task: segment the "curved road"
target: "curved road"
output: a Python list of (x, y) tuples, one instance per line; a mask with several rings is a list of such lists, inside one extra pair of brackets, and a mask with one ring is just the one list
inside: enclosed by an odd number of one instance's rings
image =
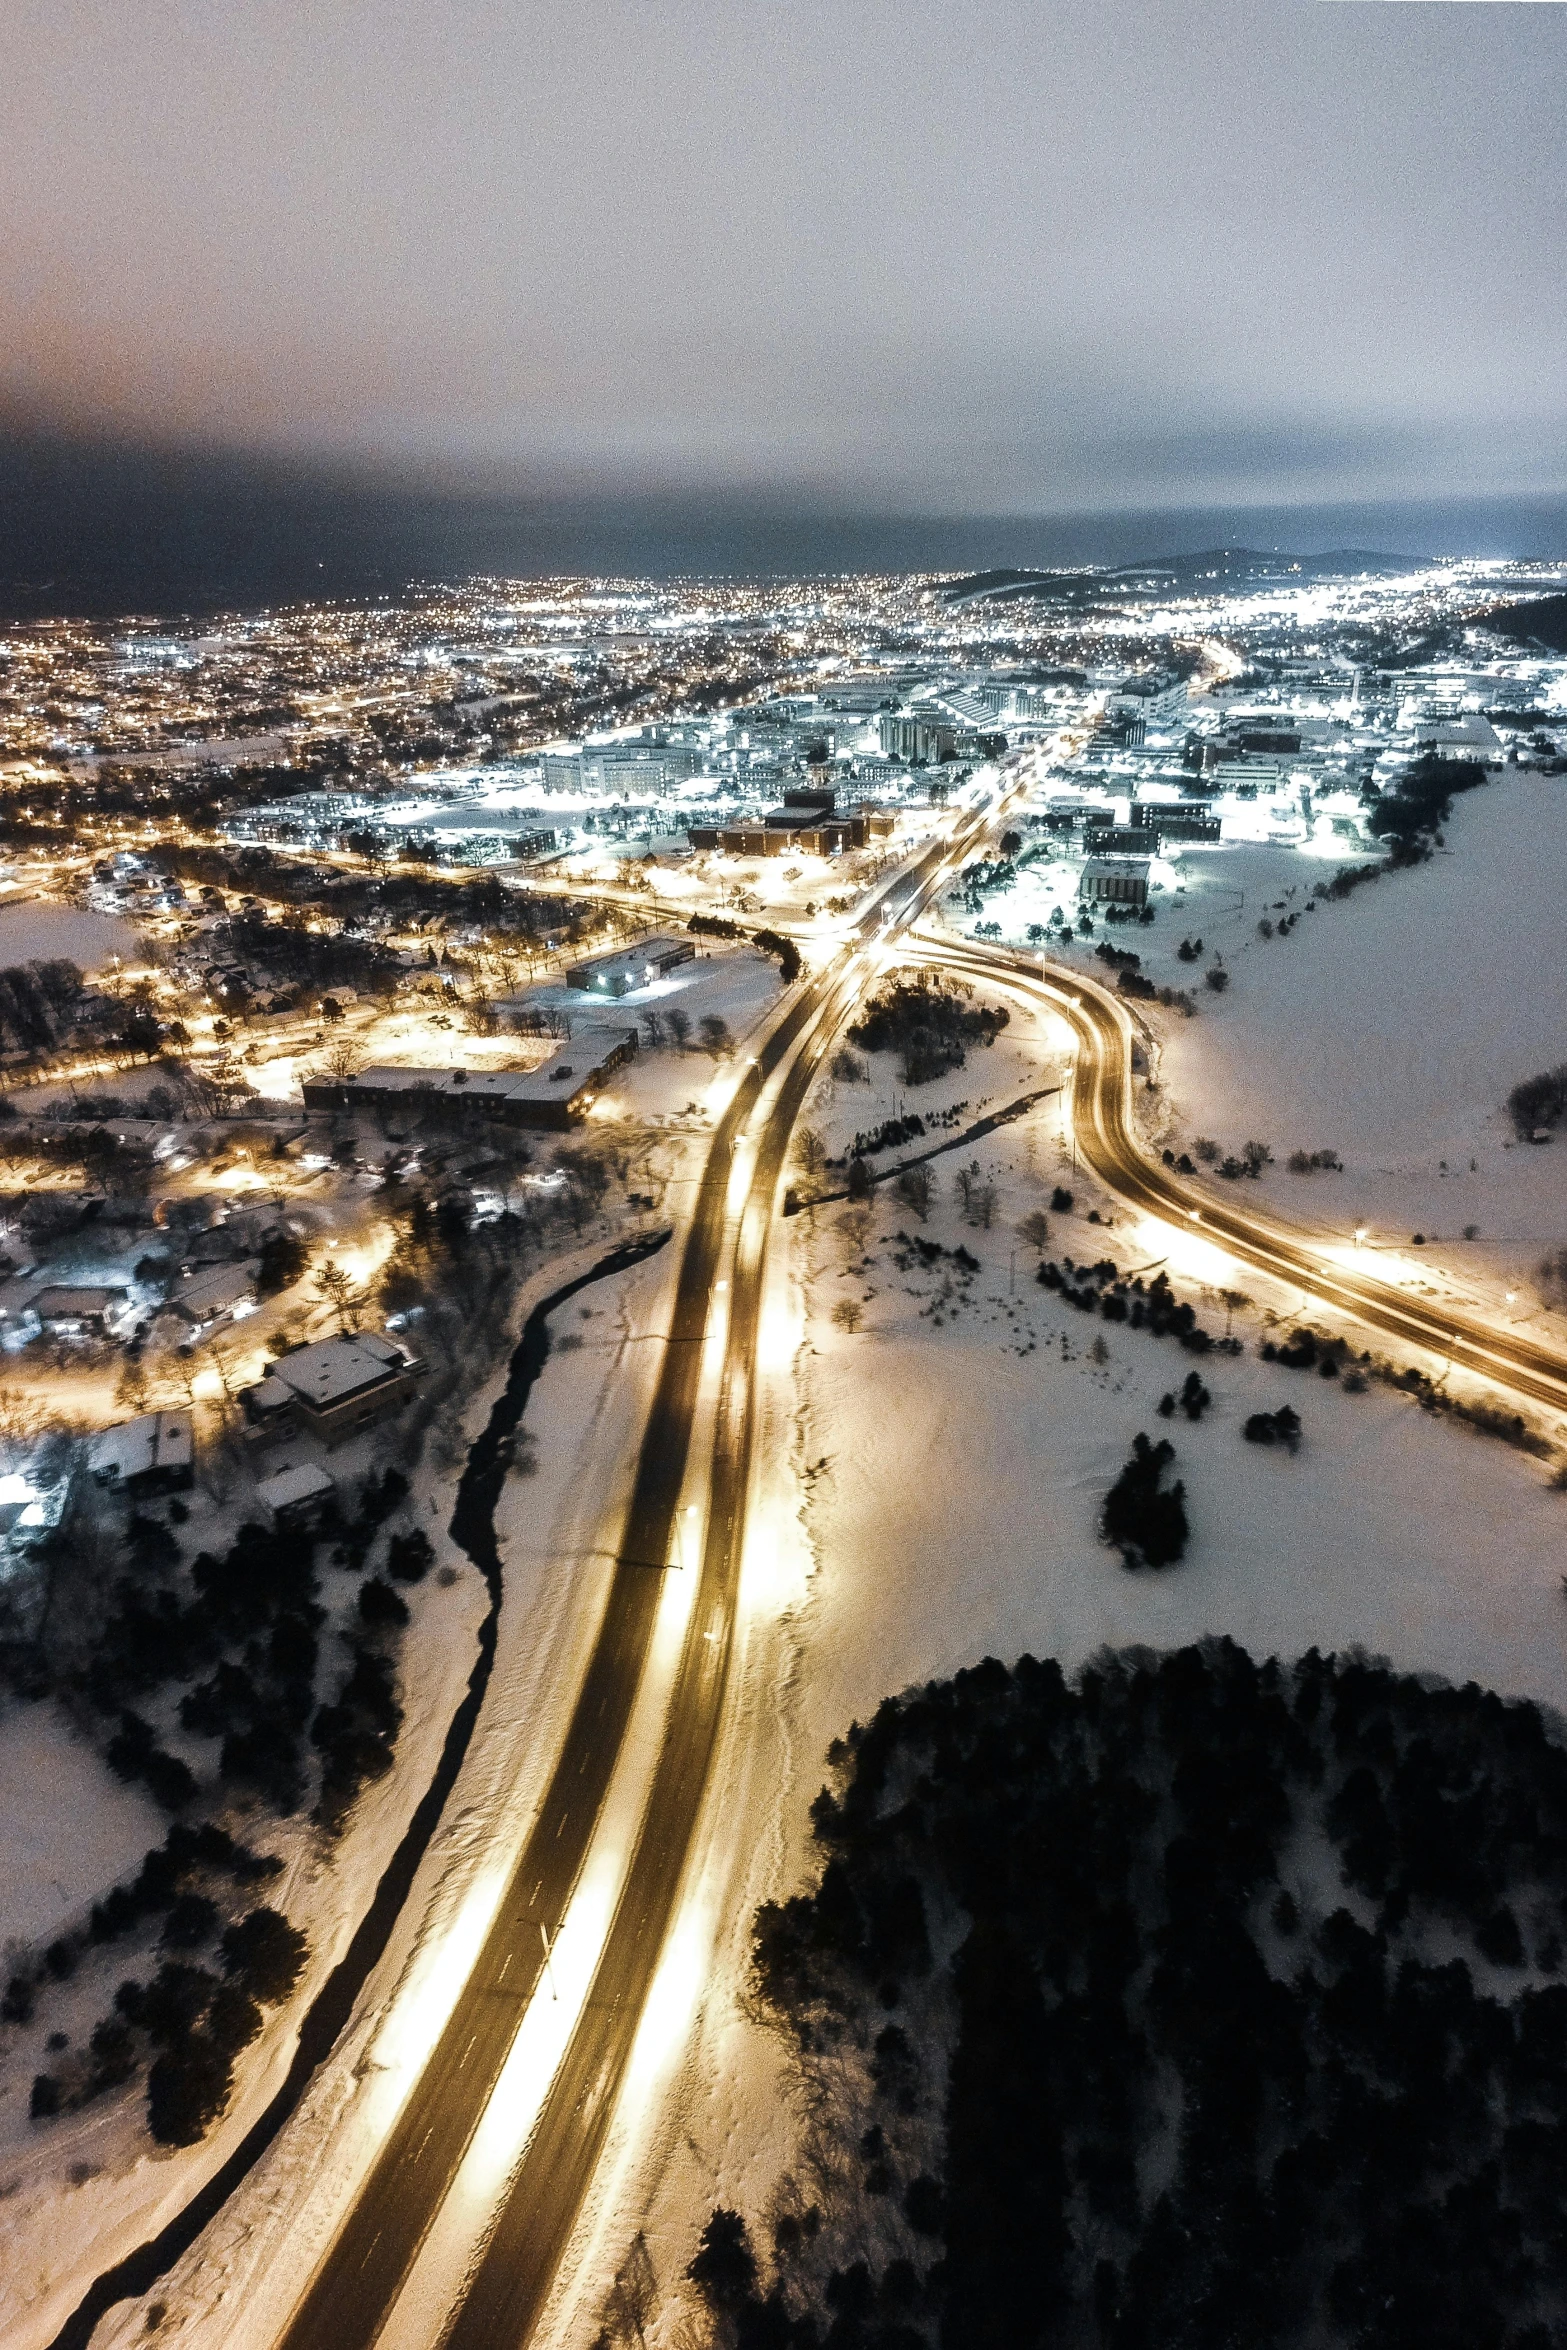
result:
[(1133, 1024), (1121, 1000), (1093, 980), (1068, 968), (1040, 962), (1014, 950), (927, 939), (920, 941), (941, 965), (967, 976), (1020, 986), (1069, 1022), (1078, 1040), (1072, 1108), (1079, 1151), (1104, 1184), (1126, 1202), (1171, 1223), (1183, 1223), (1236, 1259), (1298, 1286), (1310, 1296), (1394, 1340), (1426, 1350), (1534, 1403), (1567, 1413), (1567, 1358), (1534, 1340), (1501, 1330), (1435, 1301), (1420, 1299), (1370, 1273), (1336, 1262), (1344, 1244), (1312, 1239), (1265, 1211), (1217, 1198), (1151, 1159), (1137, 1139), (1131, 1105)]

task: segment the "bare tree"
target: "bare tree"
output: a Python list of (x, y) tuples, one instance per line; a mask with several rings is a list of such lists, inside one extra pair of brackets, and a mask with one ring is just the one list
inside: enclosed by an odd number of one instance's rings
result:
[(803, 1127), (795, 1135), (793, 1149), (795, 1162), (801, 1173), (813, 1186), (819, 1182), (827, 1164), (827, 1151), (821, 1135), (815, 1128)]
[(935, 1189), (935, 1183), (928, 1166), (924, 1164), (917, 1164), (904, 1170), (897, 1178), (896, 1187), (899, 1197), (921, 1221), (926, 1220)]
[(831, 1320), (835, 1326), (851, 1334), (860, 1331), (863, 1319), (863, 1310), (859, 1301), (845, 1298), (838, 1301), (832, 1309)]
[(997, 1199), (996, 1185), (986, 1178), (977, 1160), (970, 1163), (969, 1168), (958, 1170), (957, 1181), (962, 1198), (965, 1219), (970, 1225), (988, 1229), (992, 1223)]
[(253, 1090), (230, 1054), (220, 1053), (212, 1062), (200, 1064), (188, 1063), (182, 1065), (182, 1079), (191, 1105), (203, 1116), (223, 1116), (231, 1114), (253, 1098)]
[(644, 2234), (639, 2230), (605, 2298), (601, 2313), (602, 2329), (601, 2342), (628, 2345), (633, 2342), (645, 2350), (647, 2325), (653, 2317), (657, 2302), (657, 2282)]
[(48, 1423), (50, 1415), (42, 1400), (27, 1390), (13, 1383), (0, 1384), (0, 1457), (9, 1472), (19, 1469)]
[(1018, 1236), (1028, 1246), (1043, 1252), (1049, 1242), (1049, 1219), (1044, 1210), (1035, 1210), (1023, 1219), (1018, 1227)]
[(345, 1334), (358, 1329), (358, 1318), (366, 1302), (363, 1293), (355, 1290), (351, 1277), (346, 1270), (331, 1260), (327, 1260), (315, 1271), (314, 1286), (317, 1295), (336, 1315), (340, 1333)]
[(1567, 1311), (1567, 1245), (1549, 1251), (1536, 1268), (1535, 1284), (1542, 1301), (1549, 1310), (1558, 1312)]
[(691, 1017), (677, 1005), (666, 1011), (665, 1020), (671, 1038), (677, 1050), (683, 1052), (687, 1049), (691, 1031)]
[(339, 1085), (345, 1084), (358, 1074), (364, 1063), (364, 1055), (352, 1039), (346, 1036), (338, 1036), (333, 1039), (322, 1055), (318, 1065), (321, 1073)]
[(843, 1240), (847, 1255), (851, 1259), (864, 1253), (871, 1226), (872, 1218), (869, 1208), (859, 1205), (846, 1209), (837, 1221), (837, 1229)]

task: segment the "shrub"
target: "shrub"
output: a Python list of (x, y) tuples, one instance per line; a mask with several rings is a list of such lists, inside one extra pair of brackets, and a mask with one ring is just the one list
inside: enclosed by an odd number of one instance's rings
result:
[(757, 2272), (744, 2220), (735, 2211), (719, 2207), (712, 2214), (701, 2236), (699, 2247), (686, 2272), (711, 2311), (719, 2315), (740, 2310), (754, 2291)]
[(0, 1999), (0, 2022), (24, 2024), (31, 2020), (34, 2011), (36, 1987), (32, 1979), (17, 1972), (11, 1977), (4, 1994)]
[(404, 1627), (409, 1621), (408, 1607), (401, 1597), (383, 1579), (371, 1577), (361, 1585), (358, 1597), (358, 1611), (365, 1624), (373, 1628)]
[(1243, 1425), (1244, 1441), (1265, 1446), (1283, 1445), (1293, 1456), (1298, 1450), (1302, 1435), (1300, 1418), (1290, 1406), (1284, 1405), (1274, 1412), (1261, 1412), (1251, 1415)]
[(122, 1982), (115, 1994), (114, 2006), (119, 2016), (161, 2045), (170, 2046), (184, 2040), (202, 2018), (217, 1986), (216, 1978), (205, 1969), (176, 1961), (167, 1961), (146, 1986), (133, 1979)]
[(394, 1580), (412, 1585), (422, 1581), (434, 1560), (434, 1546), (423, 1529), (416, 1528), (406, 1533), (392, 1536), (388, 1547), (387, 1568)]
[(798, 947), (794, 941), (770, 929), (760, 929), (754, 935), (753, 943), (762, 952), (775, 958), (779, 962), (781, 982), (787, 987), (799, 976), (802, 962)]
[(277, 2004), (290, 1995), (303, 1968), (309, 1947), (305, 1935), (278, 1911), (262, 1905), (225, 1930), (221, 1944), (225, 1969), (251, 1997), (264, 2004)]
[(361, 1497), (361, 1515), (370, 1526), (380, 1525), (407, 1496), (409, 1489), (408, 1478), (397, 1468), (389, 1466), (378, 1479), (372, 1475), (366, 1480)]
[(1162, 1490), (1163, 1473), (1175, 1455), (1167, 1439), (1153, 1446), (1146, 1434), (1139, 1433), (1134, 1440), (1132, 1456), (1105, 1498), (1100, 1524), (1104, 1538), (1120, 1549), (1126, 1566), (1146, 1565), (1158, 1569), (1183, 1557), (1190, 1532), (1184, 1506), (1184, 1485), (1178, 1482), (1167, 1490)]
[(261, 2010), (256, 2002), (240, 1985), (222, 1984), (214, 1995), (208, 2011), (205, 2028), (215, 2046), (231, 2057), (239, 2053), (259, 2036), (263, 2025)]
[(1554, 1128), (1567, 1112), (1567, 1062), (1516, 1085), (1507, 1097), (1507, 1109), (1519, 1138), (1527, 1141), (1537, 1129)]
[(215, 1903), (205, 1895), (188, 1891), (178, 1895), (168, 1910), (160, 1937), (161, 1946), (171, 1950), (191, 1950), (211, 1939), (217, 1925), (218, 1913)]
[(285, 1227), (266, 1234), (261, 1243), (256, 1280), (257, 1294), (262, 1297), (277, 1295), (301, 1279), (309, 1263), (308, 1247), (301, 1237)]
[(1212, 1396), (1198, 1373), (1191, 1371), (1187, 1376), (1178, 1394), (1167, 1392), (1161, 1399), (1158, 1409), (1160, 1416), (1167, 1419), (1172, 1418), (1178, 1407), (1190, 1421), (1198, 1422), (1212, 1403)]
[(283, 1814), (296, 1810), (303, 1796), (303, 1783), (298, 1742), (283, 1720), (264, 1716), (247, 1729), (233, 1731), (225, 1738), (220, 1755), (220, 1775), (226, 1780), (256, 1787)]
[(120, 2017), (112, 2015), (100, 2020), (92, 2031), (89, 2044), (91, 2062), (85, 2089), (86, 2096), (95, 2097), (123, 2084), (133, 2076), (137, 2061), (136, 2043), (131, 2029)]
[(163, 2144), (186, 2145), (197, 2144), (226, 2108), (232, 2087), (232, 2059), (207, 2036), (196, 2031), (182, 2044), (166, 2051), (153, 2063), (148, 2082), (148, 2127), (154, 2139)]

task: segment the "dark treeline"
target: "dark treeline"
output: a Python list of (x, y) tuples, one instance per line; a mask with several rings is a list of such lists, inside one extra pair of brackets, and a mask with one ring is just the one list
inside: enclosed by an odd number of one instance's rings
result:
[(459, 877), (391, 866), (382, 871), (343, 872), (305, 860), (281, 856), (262, 843), (231, 850), (205, 844), (162, 843), (149, 862), (172, 878), (244, 892), (349, 923), (379, 913), (397, 921), (504, 930), (526, 937), (555, 933), (597, 910), (583, 900), (507, 890), (494, 875)]
[(1176, 1299), (1166, 1272), (1160, 1270), (1147, 1281), (1140, 1275), (1125, 1275), (1112, 1260), (1104, 1259), (1091, 1266), (1075, 1266), (1069, 1257), (1060, 1263), (1048, 1259), (1040, 1265), (1036, 1278), (1040, 1284), (1082, 1312), (1148, 1332), (1156, 1338), (1172, 1334), (1186, 1351), (1199, 1354), (1214, 1350), (1239, 1354), (1240, 1342), (1229, 1338), (1215, 1339), (1198, 1321), (1192, 1304)]
[(1476, 763), (1428, 756), (1415, 762), (1392, 791), (1379, 800), (1366, 817), (1372, 835), (1389, 843), (1389, 862), (1395, 866), (1417, 863), (1429, 855), (1432, 843), (1449, 814), (1453, 797), (1476, 788), (1489, 780), (1488, 769)]
[(764, 2226), (716, 2213), (691, 2274), (725, 2340), (746, 2349), (1009, 2350), (1101, 2344), (1115, 2350), (1331, 2344), (1366, 2350), (1548, 2350), (1567, 2341), (1567, 1985), (1561, 1979), (1567, 1886), (1567, 1761), (1533, 1706), (1312, 1652), (1291, 1666), (1218, 1642), (1169, 1654), (1102, 1655), (1070, 1685), (1054, 1663), (985, 1664), (889, 1701), (831, 1751), (834, 1780), (812, 1809), (821, 1869), (812, 1891), (758, 1913), (754, 1982), (793, 2047), (807, 2130)]

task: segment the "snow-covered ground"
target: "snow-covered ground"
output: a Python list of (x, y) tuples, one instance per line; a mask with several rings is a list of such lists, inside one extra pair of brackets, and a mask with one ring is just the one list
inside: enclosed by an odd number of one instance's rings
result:
[(44, 1945), (77, 1920), (111, 1883), (135, 1874), (148, 1847), (163, 1840), (167, 1819), (143, 1793), (108, 1776), (101, 1757), (76, 1737), (52, 1703), (9, 1700), (0, 1716), (0, 1821), (4, 1822), (4, 1870), (0, 1885), (0, 1955)]
[[(1567, 1242), (1567, 1136), (1542, 1149), (1517, 1142), (1504, 1106), (1518, 1081), (1567, 1061), (1567, 1020), (1558, 973), (1562, 910), (1567, 901), (1567, 794), (1559, 777), (1509, 769), (1455, 803), (1432, 861), (1363, 886), (1345, 900), (1308, 900), (1343, 864), (1371, 861), (1344, 844), (1244, 840), (1178, 848), (1154, 923), (1107, 926), (1050, 954), (1109, 980), (1098, 945), (1135, 952), (1146, 978), (1191, 994), (1196, 1016), (1138, 1007), (1161, 1045), (1159, 1098), (1137, 1097), (1150, 1139), (1187, 1151), (1201, 1135), (1235, 1154), (1248, 1138), (1268, 1143), (1277, 1163), (1262, 1179), (1262, 1198), (1293, 1221), (1343, 1237), (1364, 1228), (1372, 1251), (1406, 1253), (1421, 1232), (1420, 1275), (1473, 1309), (1528, 1320), (1541, 1308), (1531, 1280), (1546, 1251)], [(1014, 940), (1049, 907), (1048, 871), (1036, 866), (985, 909)], [(1285, 1163), (1293, 1150), (1337, 1152), (1344, 1172), (1292, 1175)], [(1205, 985), (1216, 959), (1230, 975), (1222, 994)], [(967, 934), (975, 921), (948, 906), (947, 923)], [(1202, 942), (1197, 961), (1179, 960), (1182, 941)]]
[[(773, 1251), (758, 1466), (730, 1722), (683, 1909), (634, 2060), (632, 2082), (554, 2309), (558, 2339), (587, 2343), (608, 2276), (642, 2227), (662, 2284), (677, 2285), (704, 2213), (719, 2199), (760, 2215), (794, 2127), (777, 2043), (751, 2018), (742, 1995), (756, 1903), (794, 1890), (811, 1863), (807, 1814), (830, 1739), (897, 1687), (1025, 1647), (1077, 1666), (1105, 1642), (1161, 1645), (1226, 1631), (1258, 1651), (1365, 1645), (1412, 1669), (1477, 1680), (1567, 1711), (1567, 1628), (1558, 1565), (1565, 1501), (1538, 1464), (1374, 1385), (1364, 1394), (1262, 1363), (1257, 1341), (1299, 1296), (1177, 1250), (1074, 1173), (1057, 1098), (973, 1149), (936, 1160), (937, 1201), (924, 1225), (886, 1188), (864, 1209), (827, 1207), (781, 1226)], [(1402, 1162), (1377, 1137), (1428, 1155), (1437, 1200), (1451, 1196), (1434, 1163), (1489, 1116), (1492, 1185), (1546, 1183), (1555, 1154), (1504, 1149), (1498, 1104), (1516, 1078), (1562, 1057), (1536, 981), (1554, 875), (1567, 876), (1567, 835), (1532, 781), (1509, 779), (1459, 805), (1448, 836), (1456, 854), (1317, 910), (1282, 941), (1218, 934), (1234, 982), (1191, 1023), (1157, 1013), (1163, 1090), (1147, 1104), (1178, 1146), (1196, 1132), (1340, 1150), (1344, 1176), (1265, 1176), (1264, 1196), (1294, 1214)], [(308, 2248), (325, 2239), (397, 2080), (442, 2009), (436, 1954), (484, 1898), (487, 1862), (524, 1817), (557, 1732), (602, 1590), (581, 1558), (612, 1511), (644, 1386), (589, 1371), (587, 1344), (547, 1372), (535, 1408), (542, 1474), (519, 1488), (509, 1576), (525, 1539), (536, 1580), (507, 1619), (494, 1708), (396, 1943), (305, 2114), (177, 2275), (158, 2289), (185, 2339), (216, 2343), (270, 2327)], [(1081, 1315), (1038, 1287), (1018, 1225), (1066, 1181), (1077, 1204), (1052, 1220), (1052, 1254), (1146, 1268), (1165, 1253), (1211, 1329), (1224, 1326), (1218, 1287), (1231, 1280), (1253, 1300), (1235, 1319), (1247, 1352), (1200, 1362), (1216, 1403), (1201, 1425), (1158, 1419), (1157, 1402), (1194, 1364), (1175, 1344)], [(867, 1084), (824, 1077), (804, 1116), (834, 1150), (897, 1110), (966, 1107), (962, 1123), (1059, 1077), (1062, 1036), (1051, 1020), (1018, 1007), (1001, 1041), (938, 1085), (906, 1093), (888, 1056), (872, 1056)], [(1095, 1537), (1098, 1505), (1140, 1429), (1173, 1437), (1194, 1533), (1187, 1561), (1161, 1575), (1129, 1574)], [(614, 1366), (647, 1376), (654, 1300), (673, 1254), (630, 1277)], [(1286, 1401), (1303, 1415), (1306, 1442), (1296, 1459), (1242, 1442), (1245, 1415)], [(651, 1054), (619, 1105), (649, 1113), (675, 1073), (726, 1075), (704, 1057)], [(956, 1173), (973, 1155), (996, 1192), (988, 1228), (964, 1222)], [(929, 1270), (892, 1261), (900, 1228), (948, 1252)], [(1418, 1056), (1440, 1074), (1445, 1020), (1457, 1078), (1429, 1099)], [(666, 1120), (671, 1172), (701, 1112)], [(1376, 1194), (1374, 1211), (1406, 1238), (1403, 1196)], [(105, 2332), (128, 2345), (145, 2320), (138, 2304)], [(1438, 1235), (1487, 1215), (1422, 1211)], [(1516, 868), (1520, 833), (1535, 860), (1526, 879)], [(1150, 931), (1110, 932), (1144, 951)], [(655, 2338), (677, 2338), (671, 2305)]]
[[(1195, 1361), (1174, 1343), (1080, 1314), (1039, 1287), (1017, 1226), (1062, 1180), (1076, 1189), (1075, 1211), (1050, 1217), (1053, 1255), (1147, 1267), (1173, 1239), (1122, 1214), (1071, 1166), (1054, 1100), (976, 1152), (1000, 1192), (990, 1230), (964, 1222), (951, 1158), (936, 1161), (940, 1196), (925, 1225), (883, 1190), (868, 1211), (835, 1207), (791, 1220), (777, 1249), (766, 1418), (747, 1568), (745, 1633), (728, 1739), (667, 1971), (662, 2047), (651, 2045), (555, 2304), (555, 2339), (585, 2345), (611, 2275), (641, 2228), (667, 2300), (653, 2338), (679, 2341), (679, 2282), (705, 2212), (725, 2201), (764, 2221), (772, 2184), (798, 2143), (783, 2052), (744, 1999), (750, 1925), (757, 1903), (795, 1891), (812, 1863), (807, 1806), (824, 1778), (826, 1745), (889, 1692), (993, 1655), (1032, 1651), (1077, 1667), (1105, 1643), (1166, 1645), (1226, 1632), (1260, 1653), (1364, 1646), (1405, 1668), (1476, 1680), (1567, 1712), (1567, 1621), (1559, 1563), (1567, 1503), (1539, 1464), (1374, 1384), (1364, 1393), (1264, 1363), (1256, 1350), (1273, 1316), (1291, 1319), (1299, 1296), (1172, 1251), (1177, 1286), (1216, 1333), (1227, 1320), (1217, 1287), (1234, 1281), (1253, 1300), (1234, 1319), (1246, 1353), (1200, 1359), (1215, 1404), (1200, 1425), (1156, 1413)], [(1095, 1535), (1099, 1505), (1139, 1430), (1173, 1438), (1193, 1529), (1188, 1559), (1162, 1574), (1128, 1572)], [(805, 1115), (834, 1141), (892, 1107), (893, 1072), (882, 1055), (868, 1087), (823, 1084)], [(1243, 1442), (1245, 1416), (1289, 1401), (1306, 1424), (1297, 1458)], [(905, 1102), (990, 1087), (1026, 1034), (1016, 1015), (1003, 1045)], [(978, 1257), (982, 1270), (897, 1268), (889, 1240), (900, 1229)], [(1054, 1039), (1043, 1022), (1034, 1039), (1036, 1081), (1051, 1082)], [(853, 1331), (833, 1311), (851, 1300), (863, 1318)]]

